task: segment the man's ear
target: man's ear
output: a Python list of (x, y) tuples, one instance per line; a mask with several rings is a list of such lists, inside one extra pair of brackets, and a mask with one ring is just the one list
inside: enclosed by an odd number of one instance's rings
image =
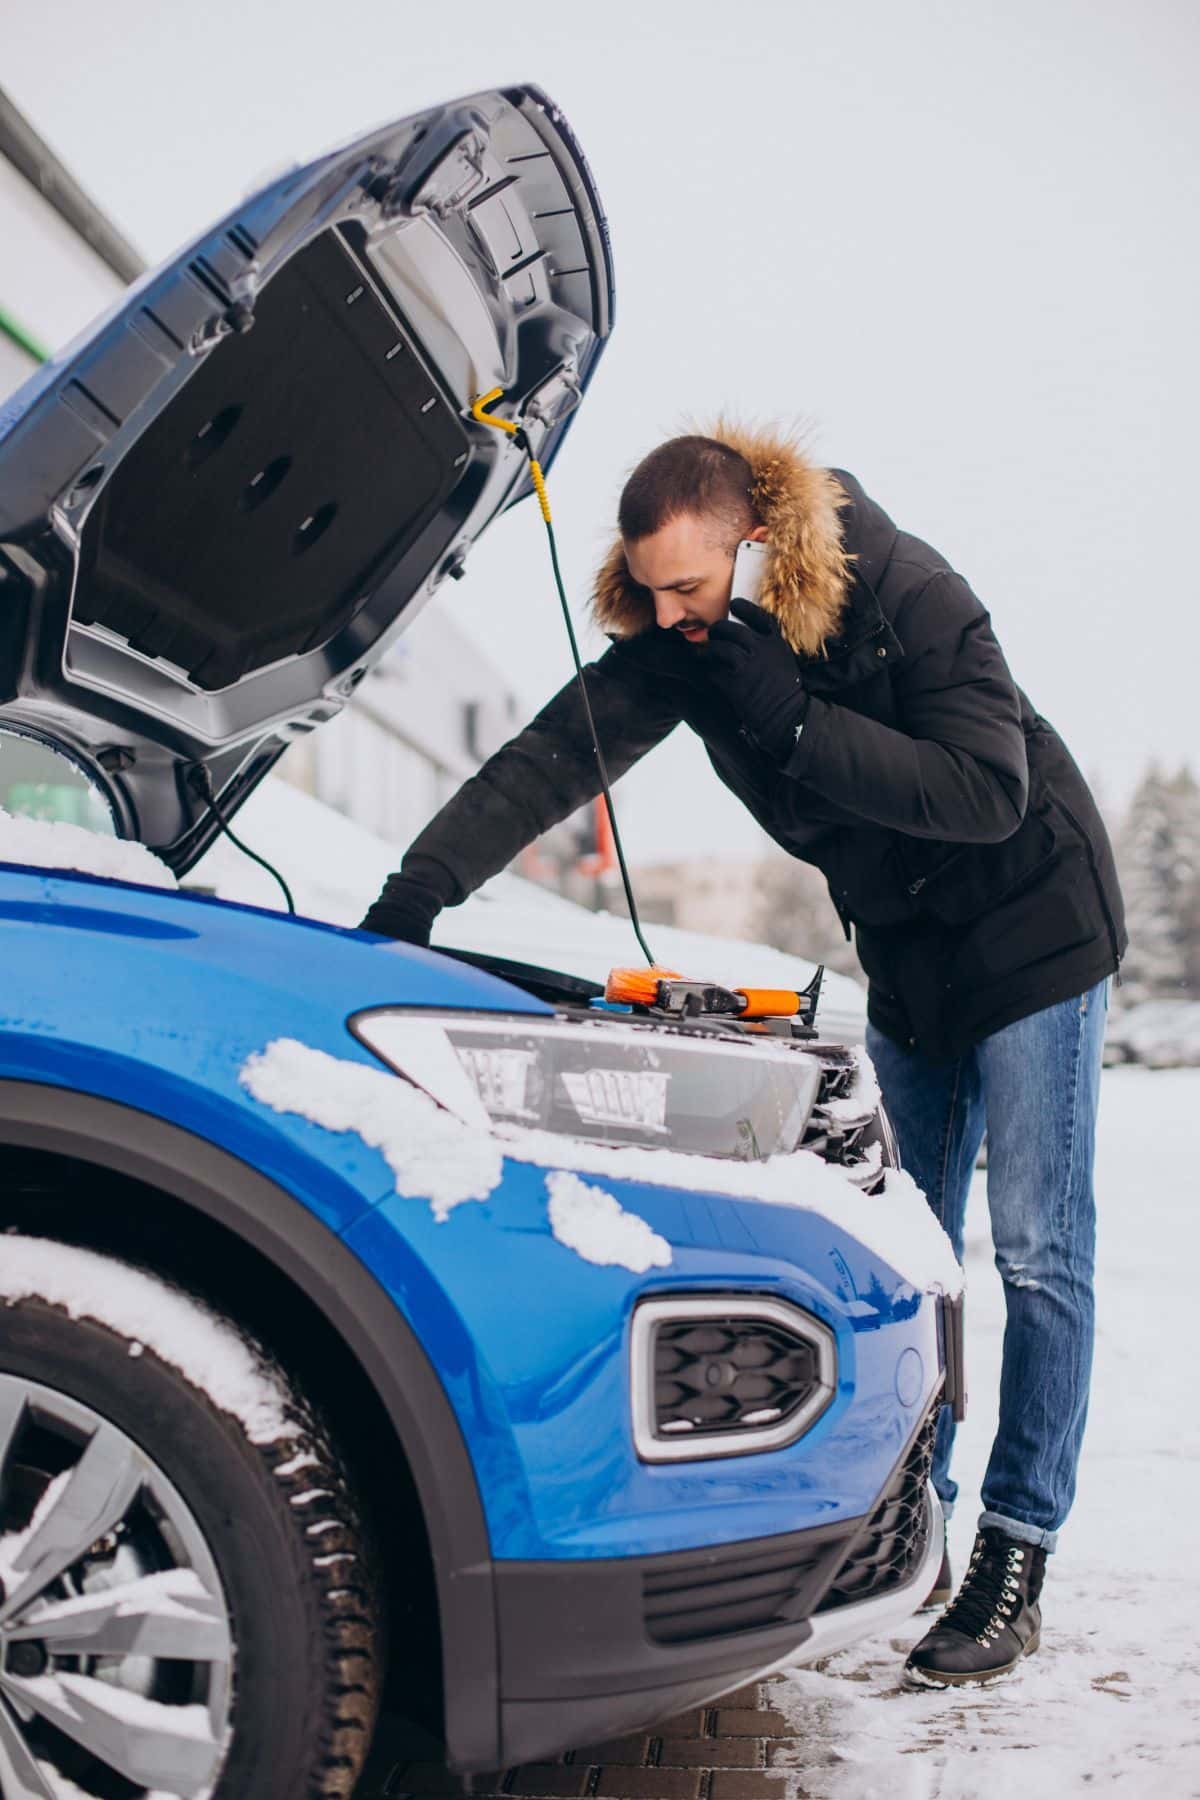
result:
[(768, 528), (764, 525), (758, 525), (745, 534), (745, 540), (763, 542), (768, 538)]

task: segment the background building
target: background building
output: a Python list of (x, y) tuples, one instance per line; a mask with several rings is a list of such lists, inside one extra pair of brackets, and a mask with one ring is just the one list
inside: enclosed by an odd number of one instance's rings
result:
[(276, 771), (340, 813), (403, 848), (443, 802), (517, 727), (517, 701), (496, 668), (453, 621), (444, 603), (429, 606), (367, 677), (342, 713), (287, 751)]
[(139, 256), (97, 208), (0, 89), (0, 231), (5, 250), (0, 270), (0, 399), (17, 387), (49, 352), (70, 340), (92, 317), (112, 303), (144, 267)]
[[(861, 970), (828, 895), (827, 884), (818, 870), (778, 850), (764, 835), (764, 852), (760, 856), (694, 857), (638, 864), (632, 872), (640, 911), (645, 919), (689, 931), (759, 943), (807, 958), (862, 982)], [(623, 901), (618, 887), (606, 902), (613, 911), (621, 910)]]

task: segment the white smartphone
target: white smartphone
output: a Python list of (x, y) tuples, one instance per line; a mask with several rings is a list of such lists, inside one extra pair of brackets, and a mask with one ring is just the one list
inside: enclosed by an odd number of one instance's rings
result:
[(767, 547), (764, 542), (747, 539), (740, 542), (735, 556), (731, 594), (731, 599), (741, 598), (755, 603), (759, 602), (766, 569)]

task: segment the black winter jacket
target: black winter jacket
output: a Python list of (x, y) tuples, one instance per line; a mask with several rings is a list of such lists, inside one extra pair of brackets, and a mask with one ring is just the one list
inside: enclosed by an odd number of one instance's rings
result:
[[(835, 622), (816, 653), (796, 652), (810, 702), (795, 750), (784, 767), (768, 762), (705, 671), (703, 650), (653, 626), (621, 639), (585, 671), (593, 712), (613, 780), (684, 721), (701, 737), (715, 771), (784, 850), (820, 868), (869, 980), (868, 1016), (888, 1037), (937, 1057), (954, 1056), (1004, 1025), (1085, 990), (1117, 968), (1127, 942), (1111, 845), (1086, 783), (1058, 734), (1014, 684), (986, 611), (963, 578), (929, 545), (898, 529), (851, 475), (832, 470), (846, 575)], [(597, 794), (600, 782), (574, 681), (461, 788), (410, 847), (401, 874), (428, 887), (435, 906), (461, 901), (543, 831)]]

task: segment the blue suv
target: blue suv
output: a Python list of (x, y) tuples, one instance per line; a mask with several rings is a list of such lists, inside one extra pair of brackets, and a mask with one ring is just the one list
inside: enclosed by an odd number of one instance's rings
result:
[(176, 887), (286, 747), (333, 715), (496, 515), (530, 491), (526, 452), (472, 410), (493, 389), (548, 469), (613, 326), (608, 232), (589, 170), (559, 111), (536, 87), (480, 93), (379, 130), (277, 180), (128, 294), (0, 410), (0, 1785), (5, 1800), (340, 1796), (353, 1792), (381, 1705), (416, 1717), (459, 1771), (494, 1769), (632, 1729), (895, 1623), (923, 1601), (941, 1556), (941, 1518), (927, 1478), (936, 1408), (961, 1401), (957, 1265), (895, 1151), (867, 1062), (810, 1017), (766, 1026), (651, 1004), (611, 1008), (596, 987), (553, 970), (425, 951)]

